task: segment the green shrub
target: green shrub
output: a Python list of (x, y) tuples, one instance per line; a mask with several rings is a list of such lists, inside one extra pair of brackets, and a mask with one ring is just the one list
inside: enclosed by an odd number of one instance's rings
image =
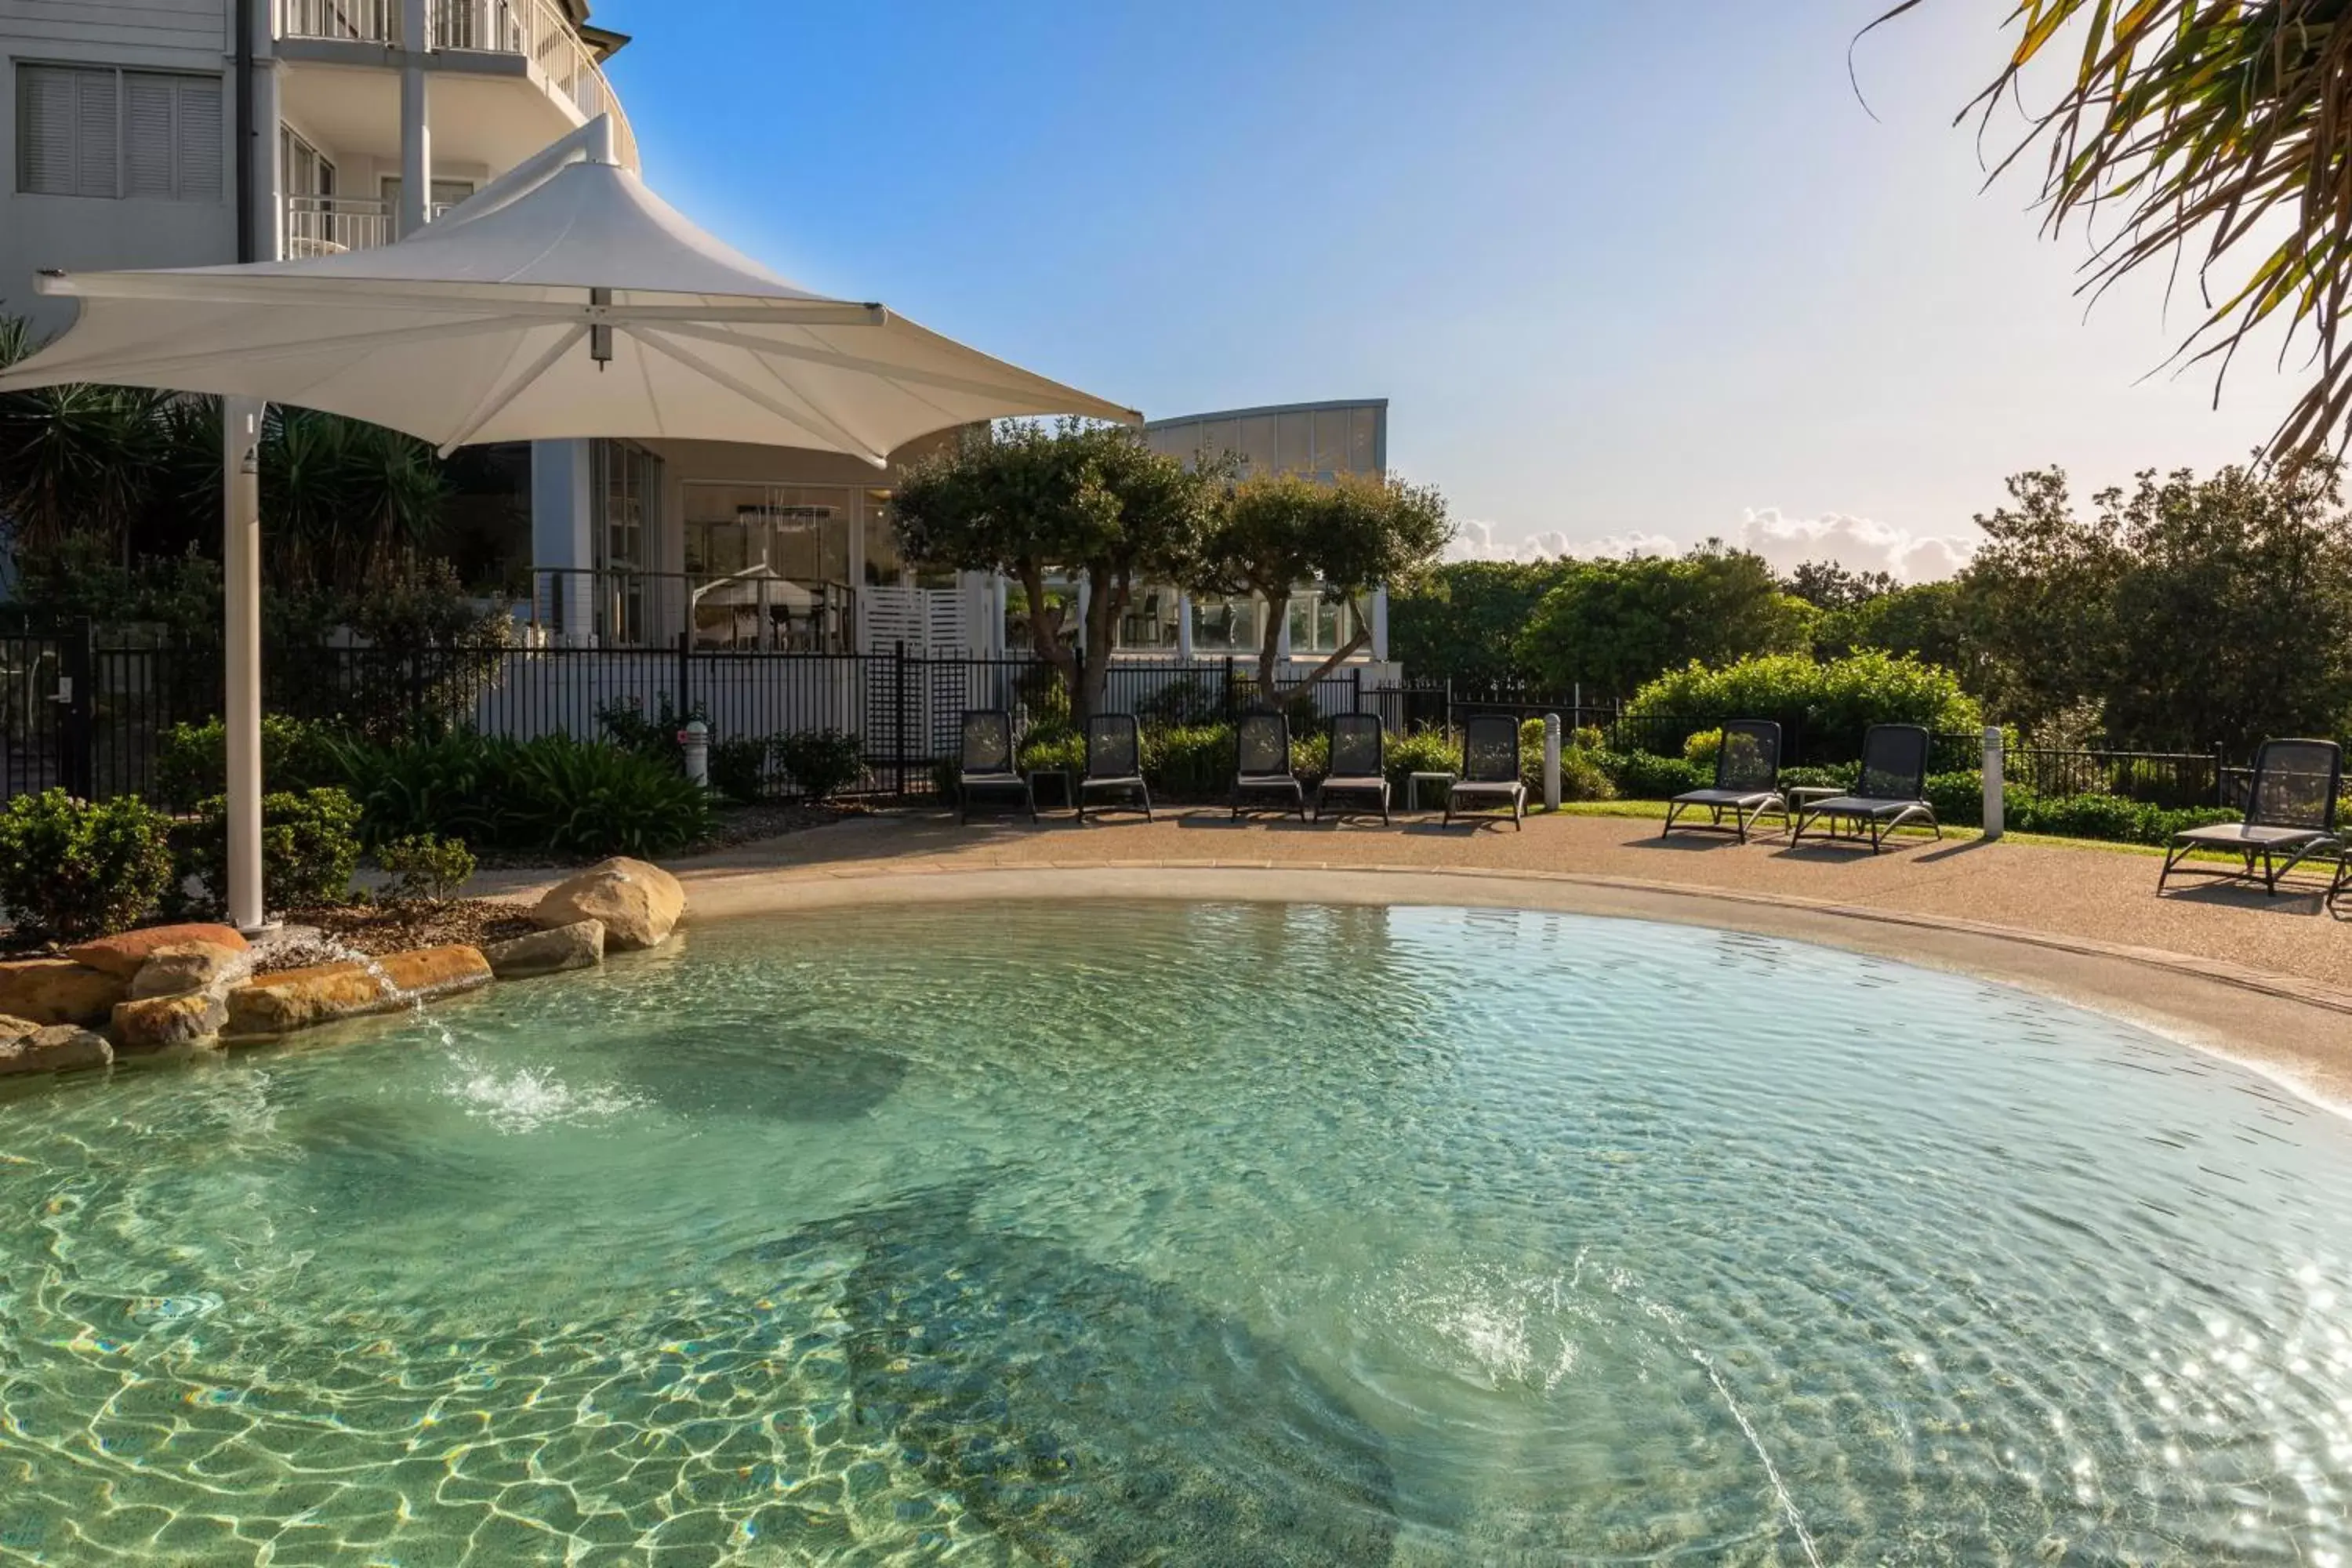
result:
[(707, 756), (709, 781), (712, 788), (728, 798), (742, 805), (755, 805), (767, 794), (767, 777), (771, 742), (761, 739), (736, 737), (709, 742)]
[(1871, 649), (1843, 658), (1817, 662), (1808, 655), (1759, 655), (1714, 669), (1696, 664), (1661, 676), (1641, 688), (1623, 712), (1651, 744), (1675, 742), (1733, 716), (1772, 719), (1801, 729), (1811, 750), (1825, 740), (1857, 747), (1864, 731), (1874, 722), (1918, 723), (1939, 734), (1976, 731), (1980, 725), (1979, 711), (1951, 670)]
[[(306, 721), (267, 712), (261, 720), (263, 778), (269, 787), (295, 791), (346, 785), (341, 746), (348, 735), (340, 724)], [(225, 721), (215, 718), (201, 725), (183, 723), (166, 730), (158, 740), (154, 765), (157, 799), (173, 810), (191, 810), (200, 801), (226, 792)]]
[[(1025, 772), (1082, 772), (1085, 765), (1085, 743), (1083, 736), (1069, 729), (1042, 727), (1024, 736), (1019, 750), (1019, 766)], [(950, 779), (951, 784), (955, 770), (950, 761)]]
[[(345, 790), (319, 788), (302, 792), (273, 792), (263, 796), (261, 848), (264, 892), (273, 908), (287, 909), (338, 904), (349, 900), (352, 878), (361, 855), (361, 807)], [(217, 795), (198, 805), (196, 820), (180, 835), (184, 869), (197, 879), (215, 910), (227, 902), (226, 802)]]
[(1204, 675), (1190, 674), (1158, 689), (1136, 706), (1136, 717), (1146, 729), (1167, 725), (1197, 725), (1220, 722), (1227, 710), (1223, 679), (1213, 682)]
[(1290, 744), (1290, 765), (1307, 788), (1314, 788), (1329, 773), (1329, 735), (1328, 727), (1308, 734), (1295, 734)]
[(1860, 769), (1858, 761), (1832, 764), (1801, 764), (1784, 767), (1780, 773), (1780, 783), (1784, 789), (1805, 788), (1833, 788), (1849, 792), (1858, 784)]
[(442, 901), (454, 897), (476, 871), (476, 860), (463, 841), (427, 834), (404, 837), (382, 845), (375, 853), (376, 865), (392, 878), (384, 892), (394, 901)]
[(461, 839), (478, 852), (486, 849), (516, 854), (659, 856), (681, 850), (708, 835), (711, 823), (710, 796), (668, 763), (612, 744), (579, 742), (559, 733), (525, 742), (458, 731), (437, 738), (350, 747), (345, 762), (362, 806), (365, 833), (373, 844), (425, 833)]
[(1685, 760), (1712, 773), (1717, 765), (1723, 740), (1723, 731), (1719, 726), (1693, 733), (1684, 742), (1683, 753)]
[(1142, 732), (1142, 763), (1144, 778), (1155, 795), (1171, 799), (1214, 799), (1225, 797), (1231, 788), (1235, 763), (1234, 729), (1223, 723), (1171, 727)]
[(1388, 778), (1399, 806), (1412, 805), (1406, 794), (1409, 775), (1414, 772), (1459, 773), (1463, 760), (1460, 745), (1440, 729), (1419, 730), (1402, 736), (1390, 736), (1387, 747)]
[[(1956, 771), (1931, 774), (1925, 780), (1925, 795), (1935, 811), (1938, 823), (1948, 826), (1979, 826), (1982, 820), (1983, 784), (1980, 773)], [(2004, 793), (2004, 818), (2009, 812), (2011, 800), (2021, 799), (2024, 792)]]
[(1680, 757), (1666, 757), (1641, 752), (1604, 752), (1594, 753), (1596, 763), (1621, 795), (1642, 799), (1666, 799), (1685, 792), (1712, 786), (1714, 773)]
[(130, 928), (152, 910), (173, 879), (169, 821), (134, 796), (94, 804), (76, 800), (59, 788), (16, 797), (0, 814), (0, 896), (24, 936), (38, 935), (68, 941), (87, 940)]
[(1613, 781), (1601, 763), (1596, 752), (1579, 747), (1564, 749), (1561, 754), (1561, 798), (1563, 802), (1594, 801), (1616, 798), (1618, 791)]
[(799, 794), (811, 802), (822, 802), (860, 779), (864, 764), (857, 737), (831, 729), (793, 733), (775, 738), (771, 744), (777, 764), (790, 779)]
[(640, 697), (633, 694), (600, 706), (595, 716), (604, 738), (613, 745), (651, 760), (667, 762), (683, 770), (682, 747), (677, 736), (687, 723), (699, 720), (709, 728), (709, 714), (703, 704), (694, 703), (685, 714), (677, 711), (668, 692), (659, 694), (657, 709), (648, 716)]

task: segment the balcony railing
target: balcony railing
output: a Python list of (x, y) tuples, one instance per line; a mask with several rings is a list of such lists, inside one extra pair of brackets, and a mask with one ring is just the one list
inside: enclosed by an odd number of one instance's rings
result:
[[(290, 195), (285, 200), (285, 258), (310, 258), (390, 244), (397, 236), (397, 215), (390, 202), (380, 199), (331, 195)], [(450, 209), (450, 204), (434, 204), (428, 216), (436, 219)]]
[[(550, 89), (566, 98), (584, 120), (609, 112), (614, 121), (619, 155), (628, 167), (638, 167), (638, 153), (626, 116), (593, 56), (565, 18), (555, 0), (427, 0), (428, 24), (435, 49), (520, 55), (535, 64)], [(403, 46), (402, 0), (278, 0), (278, 37)]]

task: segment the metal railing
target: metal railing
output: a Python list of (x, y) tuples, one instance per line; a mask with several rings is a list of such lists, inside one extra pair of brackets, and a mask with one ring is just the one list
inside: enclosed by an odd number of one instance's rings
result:
[[(388, 245), (398, 237), (398, 216), (394, 204), (383, 198), (290, 195), (285, 200), (285, 259), (309, 258)], [(433, 203), (427, 217), (435, 221), (452, 209), (454, 203)]]
[[(427, 0), (431, 48), (518, 55), (530, 58), (550, 90), (565, 98), (584, 121), (608, 112), (614, 121), (617, 153), (632, 170), (640, 166), (637, 148), (626, 115), (590, 48), (572, 28), (555, 0)], [(394, 47), (404, 47), (402, 0), (278, 0), (277, 37), (364, 43)]]

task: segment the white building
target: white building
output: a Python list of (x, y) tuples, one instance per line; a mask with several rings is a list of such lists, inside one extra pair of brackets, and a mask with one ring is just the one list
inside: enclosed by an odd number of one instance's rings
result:
[[(0, 130), (10, 175), (0, 209), (0, 307), (61, 328), (70, 306), (34, 293), (37, 271), (191, 266), (306, 256), (388, 243), (599, 112), (615, 117), (624, 161), (635, 168), (638, 153), (603, 65), (629, 40), (590, 23), (587, 0), (0, 0)], [(696, 645), (834, 651), (894, 647), (1003, 649), (1003, 585), (975, 575), (919, 579), (898, 560), (885, 516), (890, 476), (847, 457), (722, 442), (539, 442), (529, 458), (530, 614), (553, 639), (666, 647), (690, 626)], [(1384, 402), (1244, 410), (1148, 426), (1160, 448), (1190, 457), (1204, 436), (1265, 467), (1374, 469), (1385, 463)], [(1187, 605), (1164, 588), (1143, 597), (1119, 641), (1136, 654), (1249, 652), (1250, 605)], [(1292, 610), (1292, 652), (1310, 658), (1349, 613), (1308, 595)]]

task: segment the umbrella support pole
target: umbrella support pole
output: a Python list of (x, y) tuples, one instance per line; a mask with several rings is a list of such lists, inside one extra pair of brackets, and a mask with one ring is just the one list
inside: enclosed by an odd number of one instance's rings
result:
[(231, 396), (223, 399), (225, 528), (223, 560), (225, 594), (227, 919), (239, 931), (257, 931), (266, 925), (261, 849), (262, 817), (259, 508), (259, 447), (265, 404), (259, 400)]

